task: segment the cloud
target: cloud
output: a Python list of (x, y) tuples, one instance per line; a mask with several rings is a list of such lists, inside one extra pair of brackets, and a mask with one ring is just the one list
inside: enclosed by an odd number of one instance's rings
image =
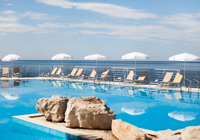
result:
[(13, 3), (9, 3), (8, 5), (7, 3), (7, 6), (11, 6), (12, 4)]
[(6, 14), (15, 14), (16, 12), (15, 11), (7, 10), (8, 11), (0, 12), (0, 13), (5, 15)]
[(5, 16), (7, 17), (3, 16), (0, 16), (0, 21), (3, 21), (6, 22), (4, 21), (9, 22), (16, 22), (21, 18), (17, 16), (8, 15), (10, 16)]
[(50, 16), (47, 14), (38, 13), (34, 12), (26, 12), (20, 16), (24, 17), (28, 17), (32, 20), (49, 20), (56, 19), (60, 16)]
[(156, 23), (167, 25), (171, 25), (182, 28), (195, 28), (200, 27), (200, 21), (198, 20), (200, 17), (200, 13), (191, 14), (187, 14), (184, 13), (175, 15), (168, 16), (164, 16)]
[(2, 11), (4, 12), (0, 12), (0, 21), (14, 22), (18, 22), (19, 19), (25, 18), (27, 17), (32, 20), (52, 20), (60, 18), (60, 16), (55, 15), (51, 16), (47, 14), (33, 12), (29, 12), (21, 13), (13, 11)]
[(36, 25), (39, 27), (46, 28), (65, 28), (68, 26), (66, 24), (56, 23), (44, 23)]
[(56, 32), (52, 30), (47, 30), (32, 26), (28, 25), (21, 24), (17, 23), (0, 23), (0, 34), (5, 35), (5, 33), (13, 32), (16, 33), (20, 33), (31, 32), (37, 34), (44, 34), (52, 32)]
[(53, 6), (58, 6), (67, 9), (73, 8), (84, 10), (88, 10), (102, 14), (114, 17), (124, 18), (129, 19), (138, 19), (153, 18), (157, 18), (157, 14), (147, 13), (142, 10), (137, 10), (124, 7), (112, 4), (101, 3), (89, 2), (85, 3), (77, 2), (72, 2), (64, 0), (36, 0), (37, 2)]
[(144, 41), (155, 41), (169, 43), (183, 41), (188, 41), (193, 42), (200, 41), (199, 35), (200, 33), (196, 28), (192, 29), (182, 29), (182, 30), (169, 27), (160, 25), (144, 25), (146, 26), (138, 25), (117, 25), (109, 23), (89, 22), (86, 22), (82, 23), (78, 23), (80, 24), (74, 23), (70, 23), (66, 24), (62, 23), (47, 23), (39, 24), (38, 27), (45, 28), (51, 28), (57, 29), (62, 28), (66, 28), (66, 30), (75, 28), (76, 32), (87, 35), (107, 35), (119, 38), (129, 39), (133, 40)]
[(28, 25), (24, 25), (16, 23), (0, 23), (0, 32), (22, 32), (33, 31), (36, 29), (33, 27)]

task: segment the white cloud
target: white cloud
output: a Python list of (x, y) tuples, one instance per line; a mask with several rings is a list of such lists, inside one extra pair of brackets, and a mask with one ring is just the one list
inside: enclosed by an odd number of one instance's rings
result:
[(138, 19), (153, 18), (157, 18), (157, 14), (147, 13), (142, 10), (137, 10), (124, 7), (115, 5), (113, 4), (100, 3), (90, 2), (85, 3), (77, 2), (72, 2), (64, 0), (36, 0), (36, 1), (41, 3), (46, 4), (53, 6), (59, 6), (67, 9), (75, 7), (76, 9), (89, 10), (90, 10), (94, 12), (98, 12), (98, 13), (114, 17), (124, 18), (131, 19)]
[(47, 14), (32, 12), (18, 13), (14, 11), (2, 11), (4, 12), (0, 12), (0, 21), (14, 22), (18, 22), (18, 20), (26, 17), (30, 18), (32, 20), (52, 20), (60, 18), (60, 16), (53, 15), (53, 16)]
[(9, 3), (8, 5), (7, 3), (7, 6), (11, 6), (12, 4), (13, 3)]
[(56, 23), (42, 23), (44, 24), (40, 24), (36, 25), (39, 27), (46, 28), (65, 28), (68, 26), (66, 24)]
[(32, 12), (26, 12), (20, 16), (24, 17), (28, 17), (32, 20), (50, 20), (58, 18), (60, 16), (50, 16), (47, 14)]
[(0, 23), (0, 32), (5, 32), (3, 33), (8, 32), (22, 32), (33, 31), (36, 29), (33, 27), (28, 25), (24, 25), (16, 23)]
[[(195, 42), (196, 41), (200, 41), (200, 37), (199, 39), (200, 34), (200, 30), (196, 29), (189, 29), (181, 30), (163, 26), (157, 25), (138, 26), (134, 25), (116, 25), (105, 23), (82, 23), (84, 24), (80, 24), (68, 25), (71, 27), (79, 27), (83, 28), (83, 27), (92, 29), (92, 31), (90, 30), (81, 30), (80, 32), (84, 34), (101, 34), (110, 35), (118, 37), (123, 38), (134, 40), (145, 41), (160, 41), (168, 43), (180, 41), (191, 41)], [(104, 29), (100, 31), (99, 30), (98, 28)], [(96, 30), (96, 31), (94, 30), (95, 28)]]
[(0, 33), (1, 36), (2, 34), (2, 36), (7, 34), (5, 33)]
[(200, 21), (197, 19), (200, 18), (200, 13), (192, 14), (183, 14), (185, 13), (181, 14), (168, 16), (163, 16), (159, 22), (157, 23), (161, 24), (170, 25), (176, 26), (182, 28), (193, 28), (200, 27)]
[(0, 21), (12, 22), (16, 22), (21, 18), (17, 16), (8, 15), (10, 16), (5, 16), (7, 17), (3, 16), (0, 16)]
[(16, 12), (15, 11), (7, 10), (8, 11), (0, 12), (0, 13), (5, 15), (6, 14), (15, 14)]

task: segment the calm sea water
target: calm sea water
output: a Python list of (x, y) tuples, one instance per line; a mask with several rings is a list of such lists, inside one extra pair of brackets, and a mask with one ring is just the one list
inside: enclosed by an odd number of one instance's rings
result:
[[(63, 60), (65, 61), (57, 60), (18, 60), (16, 61), (11, 61), (13, 62), (7, 61), (8, 62), (2, 61), (0, 61), (0, 66), (5, 65), (55, 65), (74, 66), (96, 66), (96, 61), (94, 60)], [(184, 62), (180, 61), (136, 61), (136, 67), (139, 68), (159, 69), (178, 69), (183, 70), (184, 68)], [(135, 65), (135, 61), (115, 61), (111, 60), (107, 61), (102, 61), (98, 60), (97, 62), (97, 66), (100, 67), (126, 67), (128, 68), (133, 67), (134, 69)], [(200, 62), (187, 62), (186, 65), (186, 70), (200, 70)]]

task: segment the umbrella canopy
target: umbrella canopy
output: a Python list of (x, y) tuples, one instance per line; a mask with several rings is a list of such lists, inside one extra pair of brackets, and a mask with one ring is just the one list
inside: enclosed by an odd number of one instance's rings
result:
[(177, 120), (182, 121), (191, 121), (195, 119), (196, 119), (196, 115), (199, 115), (197, 113), (191, 112), (183, 112), (179, 111), (181, 112), (175, 111), (173, 112), (168, 113), (168, 116)]
[(192, 54), (186, 53), (181, 53), (183, 54), (179, 54), (169, 57), (170, 62), (171, 61), (200, 61), (200, 57), (196, 56)]
[(10, 55), (6, 55), (3, 59), (2, 57), (2, 61), (8, 61), (19, 60), (23, 59), (18, 55), (14, 54), (8, 54)]
[(11, 100), (16, 100), (20, 98), (20, 96), (14, 94), (2, 93), (2, 94), (6, 99)]
[(60, 53), (56, 55), (51, 58), (53, 60), (66, 60), (73, 59), (73, 57), (67, 54), (61, 53)]
[(93, 54), (91, 55), (85, 56), (84, 59), (87, 60), (109, 60), (107, 57), (99, 54)]
[(131, 52), (133, 53), (129, 53), (122, 56), (122, 59), (149, 59), (151, 58), (147, 55), (143, 53), (137, 52)]
[[(200, 57), (196, 56), (192, 54), (186, 53), (181, 53), (183, 54), (179, 54), (169, 57), (170, 62), (171, 61), (185, 61), (184, 66), (184, 80), (185, 78), (185, 73), (186, 61), (200, 61)], [(184, 83), (185, 85), (185, 80)]]
[(136, 59), (149, 59), (151, 58), (147, 55), (143, 53), (137, 52), (131, 52), (133, 53), (129, 53), (122, 56), (122, 59), (135, 59), (135, 72), (136, 70)]

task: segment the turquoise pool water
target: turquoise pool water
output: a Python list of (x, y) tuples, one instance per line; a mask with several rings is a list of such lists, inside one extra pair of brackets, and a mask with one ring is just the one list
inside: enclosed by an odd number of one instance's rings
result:
[(141, 128), (153, 130), (159, 130), (170, 129), (175, 130), (183, 128), (189, 126), (195, 126), (200, 125), (200, 106), (199, 93), (191, 92), (193, 93), (168, 90), (164, 90), (147, 88), (141, 88), (120, 86), (106, 85), (91, 84), (83, 83), (78, 83), (66, 81), (54, 81), (32, 80), (0, 80), (0, 113), (1, 111), (0, 120), (0, 139), (12, 140), (15, 139), (27, 139), (31, 140), (38, 139), (64, 139), (58, 136), (48, 134), (44, 134), (34, 130), (25, 128), (21, 126), (16, 125), (12, 120), (12, 116), (28, 114), (37, 113), (35, 106), (38, 100), (39, 99), (44, 97), (59, 96), (77, 97), (82, 96), (96, 96), (105, 101), (110, 108), (115, 111), (117, 115), (117, 119), (121, 119), (126, 122), (130, 123)]

